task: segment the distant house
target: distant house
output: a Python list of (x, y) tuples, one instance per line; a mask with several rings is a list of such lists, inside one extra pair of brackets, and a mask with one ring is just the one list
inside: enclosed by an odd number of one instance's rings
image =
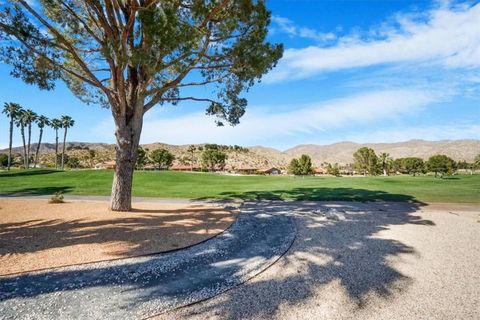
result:
[(107, 161), (96, 164), (95, 163), (94, 169), (114, 169), (116, 164), (116, 161), (112, 160), (114, 161)]
[(314, 169), (314, 174), (317, 175), (322, 175), (327, 174), (327, 170), (323, 168), (319, 167), (318, 167)]
[(254, 167), (250, 167), (244, 166), (246, 167), (241, 167), (235, 168), (235, 172), (241, 174), (256, 174), (259, 170), (259, 169)]
[(199, 168), (199, 167), (187, 164), (174, 164), (168, 169), (175, 171), (198, 171), (202, 168)]
[(273, 175), (280, 174), (282, 173), (280, 169), (273, 167), (269, 168), (266, 168), (258, 170), (259, 175), (260, 174), (264, 174)]

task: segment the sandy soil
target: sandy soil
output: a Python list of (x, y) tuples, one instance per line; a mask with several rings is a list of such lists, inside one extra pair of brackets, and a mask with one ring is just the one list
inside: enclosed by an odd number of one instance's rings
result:
[(150, 254), (185, 247), (205, 240), (223, 231), (233, 223), (236, 213), (208, 205), (174, 203), (170, 204), (138, 203), (133, 212), (123, 213), (109, 211), (105, 202), (95, 201), (73, 201), (62, 204), (49, 204), (47, 200), (0, 199), (0, 275), (16, 273), (54, 267)]

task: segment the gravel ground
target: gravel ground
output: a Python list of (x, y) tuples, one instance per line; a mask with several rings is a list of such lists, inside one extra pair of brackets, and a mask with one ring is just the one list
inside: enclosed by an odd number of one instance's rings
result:
[(69, 199), (67, 203), (57, 204), (49, 204), (45, 199), (0, 198), (0, 275), (4, 275), (72, 265), (139, 256), (175, 250), (202, 242), (222, 232), (234, 222), (237, 212), (209, 204), (149, 203), (134, 203), (134, 210), (130, 212), (113, 212), (108, 209), (108, 203), (104, 201), (74, 201)]
[[(172, 254), (126, 260), (121, 262), (96, 264), (94, 268), (62, 268), (50, 273), (32, 274), (14, 278), (0, 277), (0, 318), (70, 318), (99, 318), (132, 319), (155, 315), (156, 319), (479, 319), (480, 310), (480, 207), (472, 205), (425, 205), (414, 203), (376, 203), (263, 202), (245, 204), (242, 208), (243, 213), (227, 233), (198, 246)], [(214, 298), (178, 309), (174, 309), (209, 297)], [(294, 244), (288, 250), (297, 230)], [(282, 252), (288, 252), (279, 259)]]
[(293, 219), (286, 215), (272, 215), (256, 211), (254, 212), (241, 214), (233, 225), (226, 231), (218, 236), (198, 245), (171, 253), (70, 267), (57, 268), (46, 271), (27, 273), (21, 275), (0, 277), (0, 319), (140, 319), (212, 297), (246, 281), (267, 268), (280, 258), (292, 244), (296, 231)]
[(317, 208), (328, 206), (320, 203), (271, 203), (250, 204), (245, 207), (252, 211), (289, 213), (295, 217), (298, 233), (293, 246), (276, 264), (246, 283), (206, 301), (159, 316), (157, 319), (447, 319), (480, 319), (480, 207), (476, 205), (443, 205), (425, 206), (413, 203), (340, 203), (328, 205), (337, 209), (336, 215), (322, 214)]

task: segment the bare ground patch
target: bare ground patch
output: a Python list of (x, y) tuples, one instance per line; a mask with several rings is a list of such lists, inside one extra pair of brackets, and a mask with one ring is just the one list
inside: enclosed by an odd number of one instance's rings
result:
[(61, 204), (48, 204), (48, 200), (14, 199), (0, 199), (0, 275), (30, 271), (55, 267), (136, 256), (172, 250), (195, 244), (214, 236), (229, 227), (235, 219), (235, 212), (208, 205), (191, 204), (137, 203), (132, 212), (109, 212), (107, 202), (74, 201)]

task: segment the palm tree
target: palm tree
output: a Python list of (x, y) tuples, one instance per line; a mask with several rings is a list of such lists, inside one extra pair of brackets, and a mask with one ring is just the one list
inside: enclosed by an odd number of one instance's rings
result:
[(25, 112), (23, 109), (20, 109), (17, 114), (17, 116), (15, 122), (16, 126), (20, 128), (21, 138), (22, 136), (23, 152), (24, 168), (26, 169), (28, 168), (27, 161), (27, 152), (25, 138), (25, 126), (27, 125), (26, 121)]
[(50, 120), (46, 117), (42, 115), (38, 117), (37, 121), (37, 125), (40, 130), (39, 135), (39, 139), (36, 150), (34, 164), (34, 168), (36, 168), (38, 161), (39, 150), (40, 150), (42, 139), (44, 127), (50, 125)]
[(64, 161), (66, 144), (66, 140), (67, 132), (68, 128), (73, 127), (74, 123), (74, 121), (71, 117), (67, 116), (62, 116), (61, 118), (62, 126), (64, 129), (63, 149), (62, 154), (61, 166), (61, 170), (64, 170)]
[(2, 113), (6, 114), (10, 119), (9, 124), (9, 150), (8, 159), (7, 170), (10, 170), (11, 165), (12, 161), (12, 147), (13, 133), (13, 129), (14, 123), (17, 117), (21, 110), (21, 106), (19, 104), (15, 103), (5, 103), (4, 106)]
[(29, 109), (26, 109), (23, 115), (25, 123), (28, 129), (27, 150), (26, 157), (27, 155), (26, 168), (30, 168), (30, 156), (32, 127), (32, 124), (37, 120), (38, 116), (36, 113)]
[(56, 119), (56, 118), (51, 120), (50, 125), (55, 131), (56, 136), (55, 143), (55, 168), (58, 169), (58, 142), (59, 138), (58, 135), (58, 131), (61, 127), (62, 129), (62, 122), (60, 119)]
[(383, 171), (383, 175), (386, 176), (388, 175), (387, 170), (389, 168), (391, 161), (391, 159), (389, 153), (381, 153), (379, 157), (381, 163), (381, 167)]

